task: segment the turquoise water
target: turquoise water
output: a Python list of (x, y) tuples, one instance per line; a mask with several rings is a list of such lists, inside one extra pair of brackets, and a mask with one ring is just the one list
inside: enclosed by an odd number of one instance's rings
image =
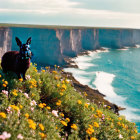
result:
[(110, 49), (104, 52), (93, 52), (88, 55), (90, 56), (80, 56), (74, 60), (77, 64), (79, 67), (79, 69), (72, 68), (68, 68), (64, 71), (72, 72), (75, 78), (81, 82), (83, 84), (89, 85), (92, 88), (96, 88), (102, 93), (106, 95), (106, 99), (118, 105), (126, 108), (126, 110), (120, 112), (121, 115), (125, 115), (127, 119), (133, 122), (135, 122), (138, 127), (140, 133), (140, 48), (126, 48), (128, 49), (120, 50), (114, 50)]

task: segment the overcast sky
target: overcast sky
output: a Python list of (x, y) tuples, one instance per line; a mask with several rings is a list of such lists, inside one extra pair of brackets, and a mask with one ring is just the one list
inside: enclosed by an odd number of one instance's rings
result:
[(140, 0), (0, 0), (0, 23), (12, 23), (29, 24), (62, 25), (84, 26), (108, 27), (123, 27), (136, 28), (140, 28)]

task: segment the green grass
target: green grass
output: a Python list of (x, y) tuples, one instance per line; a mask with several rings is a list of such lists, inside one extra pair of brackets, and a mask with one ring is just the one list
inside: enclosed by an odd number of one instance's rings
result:
[[(0, 66), (0, 137), (2, 137), (4, 132), (8, 132), (10, 138), (8, 139), (14, 140), (22, 137), (25, 139), (37, 140), (41, 139), (54, 140), (61, 140), (62, 138), (70, 140), (89, 140), (87, 139), (96, 140), (118, 140), (120, 136), (124, 140), (135, 139), (139, 140), (140, 136), (137, 132), (137, 129), (134, 123), (127, 121), (124, 116), (118, 116), (114, 114), (110, 109), (103, 104), (99, 108), (93, 103), (86, 99), (86, 93), (85, 95), (78, 93), (71, 85), (73, 84), (68, 79), (61, 76), (61, 70), (56, 66), (54, 71), (51, 72), (47, 66), (45, 70), (37, 71), (36, 65), (32, 65), (29, 69), (26, 74), (27, 81), (22, 81), (22, 79), (17, 79), (15, 75), (11, 73), (4, 74)], [(6, 92), (9, 92), (7, 97)]]
[(0, 23), (0, 27), (20, 27), (29, 28), (33, 28), (48, 29), (69, 29), (67, 30), (72, 29), (113, 29), (114, 30), (127, 29), (125, 30), (130, 29), (128, 30), (132, 29), (133, 31), (133, 28), (125, 28), (121, 27), (123, 28), (119, 27), (121, 28), (115, 27), (97, 27), (83, 26), (73, 26), (59, 25), (43, 25), (29, 24), (18, 24), (4, 23)]

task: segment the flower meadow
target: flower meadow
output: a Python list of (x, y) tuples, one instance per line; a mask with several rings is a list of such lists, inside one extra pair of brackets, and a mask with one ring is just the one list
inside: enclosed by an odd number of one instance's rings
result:
[(0, 66), (0, 139), (5, 140), (5, 139), (18, 140), (16, 139), (39, 140), (43, 139), (52, 140), (116, 140), (120, 139), (125, 140), (140, 140), (140, 135), (137, 131), (136, 125), (133, 123), (126, 120), (124, 116), (119, 116), (115, 114), (107, 107), (103, 103), (100, 107), (86, 99), (87, 93), (80, 93), (75, 90), (72, 86), (72, 81), (62, 76), (63, 70), (62, 72), (57, 65), (53, 71), (48, 67), (42, 69), (38, 72), (36, 64), (32, 64), (26, 74), (26, 81), (23, 81), (23, 79), (17, 79), (15, 74), (11, 73), (4, 74)]

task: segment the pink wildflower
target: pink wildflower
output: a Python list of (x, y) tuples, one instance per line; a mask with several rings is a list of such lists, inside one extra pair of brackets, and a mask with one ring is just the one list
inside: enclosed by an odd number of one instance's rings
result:
[(36, 101), (34, 100), (30, 102), (31, 107), (32, 106), (37, 105)]
[(5, 130), (2, 134), (1, 136), (0, 134), (0, 139), (5, 140), (11, 137), (11, 134), (6, 132)]
[(26, 79), (29, 80), (31, 79), (30, 75), (26, 75)]
[(17, 138), (19, 139), (23, 139), (23, 136), (20, 134), (18, 134)]
[(7, 113), (11, 113), (12, 115), (12, 109), (11, 111), (12, 108), (10, 106), (6, 109)]
[(52, 114), (57, 117), (58, 117), (58, 111), (54, 110), (52, 110)]
[(8, 98), (8, 91), (4, 90), (2, 90), (2, 93), (6, 95)]
[(27, 93), (24, 93), (24, 95), (26, 98), (30, 98), (29, 97)]
[(123, 137), (120, 133), (119, 135), (119, 139), (123, 139)]

